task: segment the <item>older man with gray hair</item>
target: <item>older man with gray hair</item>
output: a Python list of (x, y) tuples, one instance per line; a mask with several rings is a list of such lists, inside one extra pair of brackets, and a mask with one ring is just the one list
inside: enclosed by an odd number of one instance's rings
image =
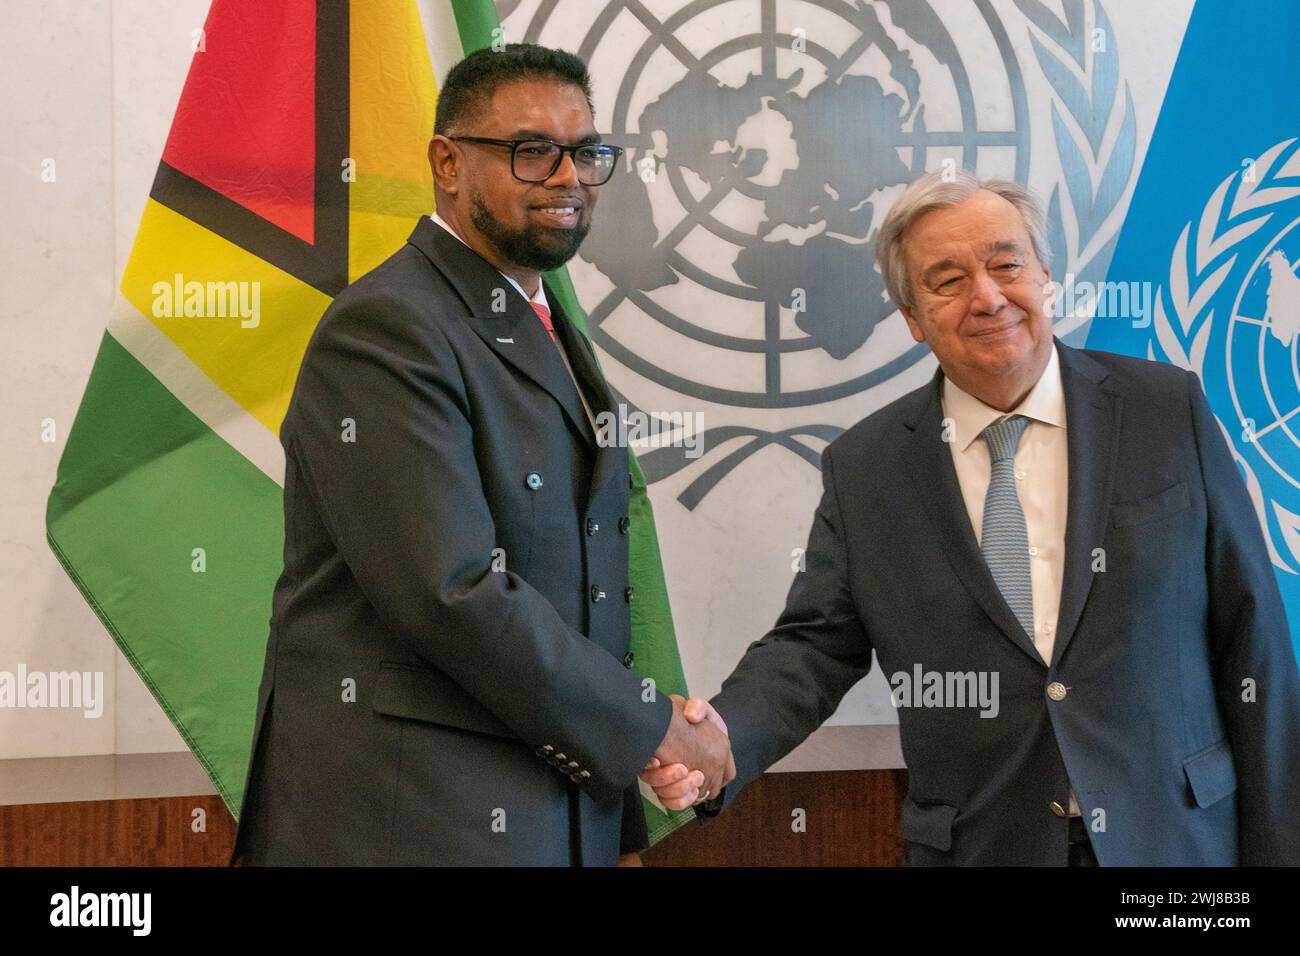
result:
[[(688, 703), (688, 720), (711, 720), (730, 735), (738, 776), (696, 809), (707, 818), (822, 724), (877, 657), (893, 689), (909, 783), (901, 828), (909, 864), (1168, 865), (1300, 864), (1300, 679), (1278, 588), (1250, 499), (1196, 376), (1172, 366), (1067, 346), (1053, 337), (1048, 298), (1050, 279), (1041, 206), (1024, 187), (960, 173), (924, 175), (893, 206), (877, 235), (877, 265), (914, 339), (930, 346), (940, 365), (931, 382), (865, 418), (828, 446), (822, 457), (824, 493), (814, 517), (805, 559), (774, 629), (750, 647), (717, 696)], [(670, 764), (642, 775), (669, 807), (700, 799), (700, 776)], [(975, 687), (997, 689), (994, 707), (976, 698)]]

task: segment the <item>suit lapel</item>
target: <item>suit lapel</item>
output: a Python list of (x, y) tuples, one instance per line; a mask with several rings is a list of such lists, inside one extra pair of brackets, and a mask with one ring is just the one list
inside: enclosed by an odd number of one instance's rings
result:
[(408, 241), (423, 253), (453, 287), (473, 314), (468, 324), (504, 362), (548, 392), (563, 409), (572, 427), (583, 440), (593, 444), (595, 440), (574, 384), (539, 318), (529, 304), (495, 267), (426, 216), (421, 218)]
[(1062, 588), (1052, 664), (1060, 660), (1077, 627), (1094, 579), (1094, 550), (1102, 547), (1112, 493), (1117, 456), (1122, 396), (1100, 385), (1107, 375), (1107, 370), (1082, 352), (1063, 345), (1057, 341), (1066, 406), (1068, 454), (1068, 508)]
[(916, 404), (904, 422), (910, 433), (905, 434), (901, 451), (905, 463), (934, 530), (934, 548), (943, 552), (954, 571), (972, 596), (1008, 638), (1035, 661), (1043, 663), (1032, 641), (1010, 609), (998, 588), (979, 549), (961, 492), (949, 444), (943, 440), (943, 418), (941, 394), (942, 372), (937, 370), (930, 387), (919, 395)]

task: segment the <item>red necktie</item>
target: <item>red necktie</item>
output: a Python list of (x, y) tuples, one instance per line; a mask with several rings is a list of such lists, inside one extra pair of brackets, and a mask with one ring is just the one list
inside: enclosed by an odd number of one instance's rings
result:
[(556, 340), (556, 336), (551, 319), (549, 309), (540, 303), (531, 300), (530, 303), (553, 340)]

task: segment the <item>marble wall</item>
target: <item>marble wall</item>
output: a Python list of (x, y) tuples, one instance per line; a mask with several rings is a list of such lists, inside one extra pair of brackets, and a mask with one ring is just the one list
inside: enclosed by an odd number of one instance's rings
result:
[[(129, 253), (191, 57), (192, 32), (203, 24), (208, 0), (51, 0), (39, 3), (0, 1), (1, 128), (8, 134), (0, 156), (0, 267), (4, 273), (0, 303), (0, 369), (5, 411), (0, 430), (0, 670), (102, 672), (105, 702), (101, 716), (90, 718), (72, 709), (0, 709), (0, 758), (184, 751), (186, 746), (49, 550), (44, 533), (45, 501), (107, 321), (116, 286)], [(42, 441), (47, 418), (53, 421), (55, 441)], [(45, 182), (41, 173), (52, 168), (53, 182)]]

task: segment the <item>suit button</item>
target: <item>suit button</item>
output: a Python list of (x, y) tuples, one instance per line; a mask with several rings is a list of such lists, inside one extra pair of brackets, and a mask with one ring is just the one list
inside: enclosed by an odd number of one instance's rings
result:
[(590, 590), (590, 598), (593, 603), (597, 602), (605, 598), (605, 591), (600, 590), (598, 586), (593, 585)]
[(630, 520), (627, 516), (619, 518), (618, 526), (620, 533), (626, 535), (630, 525)]
[(1059, 817), (1065, 817), (1067, 812), (1063, 806), (1058, 802), (1053, 801), (1049, 806), (1052, 812)]
[(627, 603), (631, 603), (634, 597), (634, 588), (630, 586), (625, 589), (624, 597)]
[(580, 766), (576, 761), (570, 761), (567, 765), (566, 769), (570, 771), (575, 773), (579, 770)]
[(634, 661), (634, 654), (630, 649), (622, 660), (623, 666), (624, 666), (630, 669)]
[(538, 752), (541, 754), (549, 754), (553, 753), (554, 749), (553, 745), (546, 744), (541, 747)]
[(590, 779), (591, 775), (589, 771), (585, 770), (581, 770), (575, 775), (583, 781)]
[(540, 489), (543, 485), (543, 480), (541, 475), (534, 472), (527, 475), (525, 479), (525, 483), (528, 488), (535, 491)]
[(555, 760), (557, 765), (567, 759), (567, 756), (563, 753), (555, 753)]
[(599, 525), (594, 519), (588, 519), (586, 523), (586, 532), (588, 536), (594, 536), (599, 530)]
[(1050, 699), (1058, 702), (1066, 698), (1068, 692), (1066, 686), (1059, 682), (1053, 682), (1047, 687), (1047, 692)]

